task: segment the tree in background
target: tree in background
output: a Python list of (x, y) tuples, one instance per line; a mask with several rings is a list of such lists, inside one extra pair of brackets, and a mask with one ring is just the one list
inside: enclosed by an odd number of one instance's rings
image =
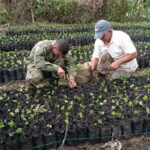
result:
[[(150, 18), (148, 14), (150, 13), (150, 0), (0, 0), (0, 10), (1, 8), (0, 17), (0, 23), (3, 24), (9, 22), (17, 24), (24, 24), (44, 21), (45, 22), (69, 23), (84, 23), (98, 20), (99, 19), (104, 18), (111, 21), (117, 21), (121, 22), (126, 21), (136, 21), (145, 20), (149, 20)], [(136, 20), (137, 18), (138, 16), (138, 20)]]
[(147, 21), (150, 19), (149, 17), (150, 15), (149, 16), (150, 10), (150, 1), (148, 0), (128, 0), (131, 5), (130, 6), (130, 12), (128, 12), (128, 16), (131, 18), (135, 17), (133, 18), (136, 18), (137, 16), (138, 20), (142, 20), (143, 19)]

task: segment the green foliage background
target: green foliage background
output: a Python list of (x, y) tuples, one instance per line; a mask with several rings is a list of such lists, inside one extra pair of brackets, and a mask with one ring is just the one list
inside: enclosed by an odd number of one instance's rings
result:
[(129, 21), (150, 21), (150, 0), (0, 0), (0, 24), (10, 23), (19, 24), (24, 24), (38, 22), (45, 22), (68, 23), (84, 23), (94, 21), (103, 18), (107, 19), (111, 21), (117, 21), (122, 22)]

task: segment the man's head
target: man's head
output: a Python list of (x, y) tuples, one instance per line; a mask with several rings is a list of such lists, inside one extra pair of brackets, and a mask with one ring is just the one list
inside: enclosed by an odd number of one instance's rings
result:
[(54, 55), (58, 58), (61, 58), (67, 54), (69, 50), (69, 44), (68, 40), (62, 39), (60, 39), (56, 41), (53, 45), (53, 51)]
[(105, 20), (99, 20), (95, 25), (95, 34), (94, 38), (96, 39), (100, 39), (105, 43), (109, 43), (111, 39), (112, 34), (112, 30), (111, 26), (109, 22)]

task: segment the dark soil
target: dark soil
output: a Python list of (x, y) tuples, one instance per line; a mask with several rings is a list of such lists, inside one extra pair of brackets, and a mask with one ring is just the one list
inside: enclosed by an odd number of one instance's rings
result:
[[(141, 137), (137, 138), (133, 138), (128, 140), (122, 140), (120, 141), (122, 145), (122, 146), (121, 150), (150, 150), (150, 137)], [(78, 146), (73, 147), (69, 147), (65, 146), (60, 150), (117, 150), (119, 149), (114, 149), (109, 147), (108, 145), (108, 147), (104, 147), (104, 144), (95, 144), (93, 145), (87, 144)], [(106, 143), (105, 144), (106, 146)]]

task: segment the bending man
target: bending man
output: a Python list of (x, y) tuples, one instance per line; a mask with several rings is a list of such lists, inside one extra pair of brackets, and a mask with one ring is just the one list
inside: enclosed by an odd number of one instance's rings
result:
[(46, 40), (38, 42), (32, 49), (27, 61), (27, 71), (26, 80), (27, 80), (32, 83), (35, 82), (39, 82), (43, 80), (44, 78), (44, 73), (46, 72), (51, 73), (53, 77), (60, 78), (65, 78), (67, 73), (69, 76), (69, 80), (68, 85), (72, 88), (77, 86), (76, 82), (74, 80), (76, 72), (75, 71), (73, 68), (74, 63), (72, 58), (69, 54), (68, 52), (69, 50), (69, 43), (67, 40), (61, 39), (56, 41)]

